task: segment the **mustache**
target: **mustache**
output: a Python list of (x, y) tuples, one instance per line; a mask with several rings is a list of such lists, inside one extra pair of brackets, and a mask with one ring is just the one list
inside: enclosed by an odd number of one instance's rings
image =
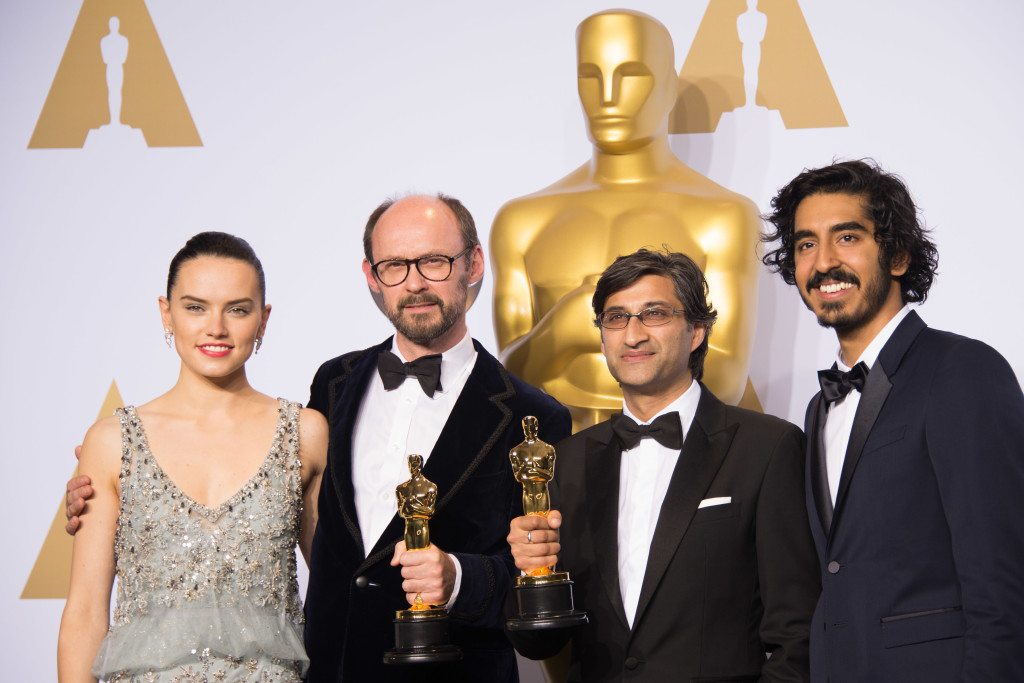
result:
[(398, 305), (398, 309), (403, 309), (409, 306), (419, 305), (427, 303), (438, 305), (441, 308), (445, 307), (442, 299), (435, 294), (429, 293), (423, 293), (421, 294), (414, 294), (408, 295), (399, 300)]
[(824, 281), (829, 280), (836, 282), (847, 283), (860, 286), (860, 280), (856, 275), (837, 267), (825, 272), (816, 272), (808, 281), (806, 287), (808, 294), (811, 290), (820, 286)]

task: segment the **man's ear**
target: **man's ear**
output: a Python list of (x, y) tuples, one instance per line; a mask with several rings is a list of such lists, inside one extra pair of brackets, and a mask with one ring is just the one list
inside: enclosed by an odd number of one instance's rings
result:
[(483, 277), (485, 269), (485, 261), (483, 251), (481, 245), (476, 245), (473, 249), (471, 258), (471, 262), (469, 272), (469, 283), (474, 284), (480, 281)]
[(910, 258), (908, 253), (904, 250), (902, 250), (894, 255), (890, 267), (890, 273), (892, 277), (897, 278), (903, 276), (908, 271)]
[(693, 325), (693, 334), (691, 344), (690, 353), (693, 353), (703, 342), (706, 337), (707, 328), (703, 325)]
[(380, 288), (379, 283), (373, 272), (371, 264), (364, 258), (362, 262), (362, 269), (369, 288), (376, 293), (380, 293)]

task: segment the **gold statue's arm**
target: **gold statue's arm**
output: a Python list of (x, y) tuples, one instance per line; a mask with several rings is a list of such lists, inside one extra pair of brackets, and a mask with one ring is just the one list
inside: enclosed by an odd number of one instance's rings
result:
[(600, 353), (600, 335), (593, 323), (592, 298), (598, 275), (587, 276), (581, 285), (556, 301), (552, 307), (529, 332), (516, 339), (503, 350), (499, 358), (508, 370), (522, 377), (528, 377), (532, 383), (543, 387), (544, 382), (559, 378), (571, 362), (583, 353)]
[(492, 267), (495, 280), (494, 288), (493, 315), (498, 350), (503, 352), (511, 343), (527, 335), (533, 327), (534, 314), (530, 283), (526, 270), (524, 255), (527, 242), (521, 231), (515, 229), (519, 222), (508, 215), (515, 211), (507, 205), (499, 211), (493, 224), (490, 239)]
[(703, 245), (708, 254), (705, 269), (711, 300), (718, 313), (718, 321), (713, 328), (708, 355), (706, 359), (704, 381), (724, 403), (736, 405), (740, 400), (746, 387), (756, 322), (757, 301), (758, 263), (755, 251), (759, 234), (760, 220), (752, 203), (744, 199), (737, 202), (731, 210), (738, 215), (723, 215), (721, 221), (703, 232), (697, 240), (710, 242)]

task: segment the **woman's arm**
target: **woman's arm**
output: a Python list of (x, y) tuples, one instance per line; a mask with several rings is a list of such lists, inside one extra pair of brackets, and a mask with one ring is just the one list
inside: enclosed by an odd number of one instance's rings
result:
[(88, 502), (89, 514), (83, 518), (74, 540), (69, 594), (62, 616), (58, 642), (58, 679), (60, 683), (96, 682), (90, 669), (108, 627), (110, 597), (114, 574), (114, 538), (119, 508), (119, 477), (121, 443), (119, 421), (115, 418), (107, 418), (95, 424), (86, 435), (80, 461), (80, 472), (91, 477), (95, 494)]
[(324, 416), (316, 410), (304, 409), (300, 413), (300, 441), (299, 457), (302, 464), (303, 506), (300, 537), (300, 549), (308, 567), (309, 566), (312, 542), (318, 518), (317, 504), (322, 476), (325, 469), (329, 429)]

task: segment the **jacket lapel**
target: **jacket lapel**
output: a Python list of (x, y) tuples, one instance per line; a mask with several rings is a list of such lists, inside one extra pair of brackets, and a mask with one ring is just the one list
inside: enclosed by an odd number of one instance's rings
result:
[[(479, 343), (474, 340), (477, 357), (469, 377), (453, 408), (423, 469), (423, 474), (437, 485), (439, 497), (435, 510), (435, 515), (447, 506), (491, 450), (507, 428), (513, 417), (512, 410), (504, 403), (516, 394), (507, 372)], [(361, 569), (386, 557), (390, 560), (394, 545), (401, 539), (404, 532), (404, 521), (398, 516), (397, 512), (370, 552)]]
[(613, 437), (609, 424), (605, 422), (595, 428), (593, 437), (587, 439), (585, 447), (586, 506), (590, 537), (593, 541), (596, 564), (613, 611), (619, 618), (624, 629), (629, 630), (620, 591), (618, 568), (618, 506), (621, 448)]
[(811, 495), (821, 528), (826, 537), (829, 535), (834, 511), (828, 479), (824, 441), (824, 425), (827, 406), (820, 393), (815, 396), (809, 409), (809, 422), (807, 434), (808, 464), (808, 473)]
[(644, 612), (677, 550), (700, 504), (726, 457), (737, 426), (726, 424), (724, 405), (703, 385), (695, 417), (686, 436), (663, 503), (653, 537), (634, 622), (634, 629), (641, 621)]
[(377, 346), (372, 347), (344, 364), (343, 373), (331, 381), (328, 388), (329, 395), (328, 416), (330, 428), (328, 470), (332, 485), (340, 505), (344, 524), (359, 549), (363, 549), (363, 545), (355, 507), (352, 474), (352, 439), (357, 415), (368, 384), (374, 372), (379, 351), (390, 347), (390, 339)]
[(916, 312), (911, 311), (898, 326), (881, 351), (867, 378), (855, 416), (844, 460), (832, 523), (833, 532), (837, 527), (840, 515), (855, 471), (868, 438), (892, 387), (891, 378), (895, 375), (904, 356), (918, 335), (926, 326)]

